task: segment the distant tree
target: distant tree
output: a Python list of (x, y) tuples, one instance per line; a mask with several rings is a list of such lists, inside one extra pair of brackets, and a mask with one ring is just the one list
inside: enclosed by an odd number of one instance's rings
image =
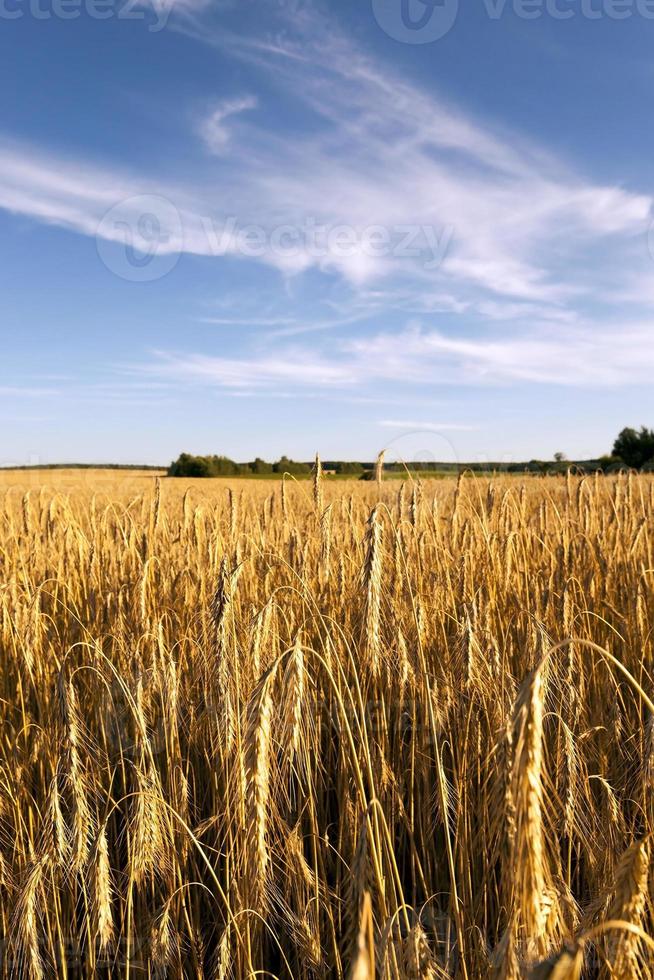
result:
[(185, 453), (181, 453), (177, 460), (172, 463), (168, 470), (168, 475), (175, 477), (209, 477), (211, 474), (209, 461), (207, 457), (200, 457)]
[(337, 474), (349, 474), (358, 475), (363, 472), (363, 467), (361, 463), (353, 462), (338, 462), (334, 464), (331, 464), (329, 468), (334, 469)]
[(619, 458), (627, 466), (638, 469), (654, 458), (654, 431), (643, 426), (640, 431), (627, 427), (622, 430), (615, 441), (613, 447), (613, 455)]
[(225, 476), (238, 475), (240, 471), (240, 468), (238, 464), (224, 456), (213, 456), (210, 461), (211, 475), (218, 476)]
[(238, 475), (242, 468), (231, 460), (223, 456), (195, 456), (184, 452), (170, 466), (168, 470), (168, 475), (174, 477), (182, 477), (203, 478)]
[(257, 457), (254, 461), (249, 464), (249, 468), (253, 474), (269, 474), (273, 472), (273, 465)]
[(282, 474), (287, 473), (297, 475), (311, 473), (311, 468), (310, 464), (295, 462), (291, 460), (286, 456), (282, 456), (280, 460), (273, 465), (273, 472)]
[(567, 461), (567, 457), (565, 453), (559, 451), (554, 454), (554, 459), (557, 463), (561, 463)]

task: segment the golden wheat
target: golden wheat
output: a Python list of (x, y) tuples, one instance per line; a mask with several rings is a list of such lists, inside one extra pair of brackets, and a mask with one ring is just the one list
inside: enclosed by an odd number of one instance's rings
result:
[(371, 482), (334, 482), (317, 457), (312, 482), (166, 480), (148, 475), (66, 472), (0, 474), (0, 978), (170, 977), (397, 978), (428, 980), (652, 978), (652, 854), (654, 826), (654, 534), (654, 479), (643, 476), (432, 480), (395, 482), (384, 473), (382, 454)]

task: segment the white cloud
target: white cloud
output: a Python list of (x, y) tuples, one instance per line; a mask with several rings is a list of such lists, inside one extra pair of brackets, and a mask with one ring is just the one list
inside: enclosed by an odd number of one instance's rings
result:
[(291, 351), (282, 356), (266, 356), (251, 358), (231, 358), (215, 357), (197, 354), (175, 354), (160, 352), (155, 362), (139, 369), (159, 376), (189, 383), (197, 383), (232, 389), (247, 388), (273, 388), (280, 385), (307, 387), (320, 387), (347, 386), (356, 383), (356, 376), (347, 365), (341, 366), (335, 360), (323, 359), (308, 351)]
[(379, 425), (384, 428), (412, 431), (431, 432), (439, 433), (445, 431), (476, 431), (479, 427), (467, 424), (446, 422), (441, 423), (407, 420), (380, 420)]
[(25, 386), (11, 385), (0, 385), (0, 397), (17, 398), (39, 398), (55, 396), (59, 394), (58, 389), (46, 387)]
[(557, 326), (536, 334), (527, 332), (491, 338), (466, 338), (446, 336), (440, 332), (412, 327), (399, 334), (380, 334), (374, 338), (353, 340), (346, 347), (359, 364), (373, 363), (376, 377), (428, 384), (507, 384), (517, 382), (574, 386), (599, 386), (649, 382), (654, 365), (654, 330), (651, 323), (613, 326), (610, 330), (589, 326), (570, 328)]
[(200, 135), (211, 152), (218, 155), (224, 153), (230, 143), (232, 134), (230, 129), (226, 124), (227, 120), (244, 112), (255, 109), (259, 103), (254, 96), (243, 96), (238, 98), (224, 100), (214, 107), (209, 116), (202, 121), (199, 128)]
[[(428, 276), (418, 262), (361, 262), (331, 256), (321, 264), (348, 278), (354, 285), (395, 274), (415, 274), (423, 291), (429, 282), (446, 282), (460, 290), (474, 288), (516, 298), (562, 304), (589, 285), (578, 280), (579, 269), (591, 261), (587, 253), (604, 237), (606, 249), (620, 249), (614, 238), (629, 240), (646, 229), (652, 203), (651, 196), (589, 181), (548, 152), (495, 125), (482, 124), (363, 55), (353, 44), (322, 22), (316, 30), (316, 13), (310, 6), (292, 13), (296, 41), (241, 44), (241, 53), (306, 102), (324, 124), (313, 135), (286, 144), (256, 145), (260, 169), (253, 171), (255, 199), (259, 186), (274, 200), (293, 201), (295, 209), (329, 223), (348, 222), (358, 227), (375, 222), (388, 226), (400, 223), (453, 227), (453, 244), (439, 273)], [(644, 248), (640, 262), (645, 270), (650, 263)]]
[[(583, 387), (599, 387), (649, 383), (654, 369), (654, 331), (649, 323), (634, 323), (601, 330), (588, 326), (569, 328), (559, 324), (537, 334), (512, 334), (489, 338), (449, 336), (414, 325), (402, 331), (330, 343), (326, 349), (318, 350), (306, 347), (275, 348), (275, 353), (231, 358), (161, 352), (149, 364), (134, 366), (134, 370), (186, 384), (198, 384), (235, 389), (272, 389), (281, 384), (300, 388), (345, 389), (378, 385), (412, 386), (414, 398), (419, 385), (432, 390), (453, 385), (510, 385), (518, 383)], [(418, 428), (422, 423), (387, 420), (386, 427), (412, 426)]]
[(213, 316), (204, 316), (198, 318), (199, 322), (221, 326), (250, 327), (260, 327), (277, 328), (294, 327), (296, 320), (290, 317), (262, 316), (245, 317)]
[[(262, 228), (266, 241), (256, 258), (292, 277), (315, 268), (347, 284), (358, 297), (382, 286), (404, 292), (416, 310), (469, 310), (495, 319), (492, 302), (530, 303), (540, 319), (558, 318), (596, 297), (598, 249), (602, 250), (602, 289), (607, 294), (640, 296), (653, 267), (644, 239), (652, 204), (650, 195), (588, 180), (550, 152), (491, 122), (482, 123), (368, 57), (307, 7), (295, 10), (280, 40), (225, 44), (221, 51), (239, 54), (274, 81), (276, 93), (246, 94), (219, 102), (198, 128), (207, 147), (218, 156), (214, 178), (199, 159), (174, 186), (151, 175), (128, 174), (79, 160), (63, 161), (33, 147), (0, 145), (0, 207), (91, 236), (96, 234), (104, 211), (131, 196), (150, 193), (168, 199), (180, 215), (181, 233), (169, 232), (166, 249), (200, 255), (244, 255), (238, 231), (254, 223)], [(362, 245), (346, 255), (328, 245), (317, 253), (302, 247), (294, 252), (276, 249), (270, 237), (283, 226), (304, 227), (307, 222), (332, 228), (345, 224), (360, 233), (375, 224), (395, 233), (400, 226), (427, 226), (439, 241), (447, 228), (453, 235), (438, 267), (427, 267), (428, 254), (371, 253)], [(286, 135), (283, 120), (299, 98), (310, 125)], [(244, 124), (235, 117), (256, 107), (268, 110), (271, 98), (276, 98), (276, 112), (263, 111)], [(212, 40), (210, 34), (198, 25), (195, 37)]]

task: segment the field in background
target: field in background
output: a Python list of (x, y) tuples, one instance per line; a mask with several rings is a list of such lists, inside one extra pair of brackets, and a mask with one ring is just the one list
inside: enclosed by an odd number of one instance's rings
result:
[[(13, 485), (39, 489), (45, 485), (52, 487), (89, 485), (98, 488), (130, 485), (130, 481), (152, 481), (158, 477), (168, 479), (165, 469), (121, 469), (96, 467), (52, 467), (36, 467), (32, 468), (0, 468), (0, 487)], [(229, 486), (241, 483), (246, 484), (252, 481), (271, 482), (280, 482), (284, 479), (294, 482), (311, 482), (313, 478), (312, 472), (297, 474), (287, 474), (273, 473), (232, 476), (217, 476), (197, 478), (189, 477), (174, 477), (169, 479), (170, 484), (177, 483), (182, 486), (206, 486), (214, 481)], [(412, 471), (409, 477), (406, 471), (392, 471), (385, 468), (384, 479), (398, 481), (456, 479), (458, 474), (450, 470)], [(359, 481), (359, 475), (324, 473), (325, 484)], [(490, 471), (483, 473), (474, 473), (476, 477), (494, 477), (497, 471)], [(374, 472), (367, 471), (368, 480), (374, 479)], [(528, 474), (519, 473), (521, 479)], [(507, 477), (516, 474), (502, 474)]]
[(654, 719), (652, 659), (654, 481), (650, 476), (397, 482), (158, 480), (151, 474), (100, 471), (0, 472), (0, 905), (2, 977), (304, 977), (500, 978), (651, 977), (652, 951), (651, 833), (654, 829)]
[(148, 470), (121, 470), (98, 468), (35, 468), (0, 469), (0, 489), (5, 490), (11, 488), (25, 492), (72, 491), (95, 493), (107, 493), (112, 495), (139, 491), (143, 492), (152, 486), (157, 477), (165, 477), (165, 470), (156, 471)]

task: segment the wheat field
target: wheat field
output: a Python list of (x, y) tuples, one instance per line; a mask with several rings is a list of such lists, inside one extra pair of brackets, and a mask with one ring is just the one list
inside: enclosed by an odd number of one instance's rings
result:
[(183, 481), (113, 473), (4, 473), (0, 478), (0, 896), (2, 977), (341, 978), (644, 978), (653, 976), (652, 835), (654, 831), (654, 719), (652, 663), (654, 481), (649, 477), (516, 478), (328, 483), (317, 469), (313, 482)]

